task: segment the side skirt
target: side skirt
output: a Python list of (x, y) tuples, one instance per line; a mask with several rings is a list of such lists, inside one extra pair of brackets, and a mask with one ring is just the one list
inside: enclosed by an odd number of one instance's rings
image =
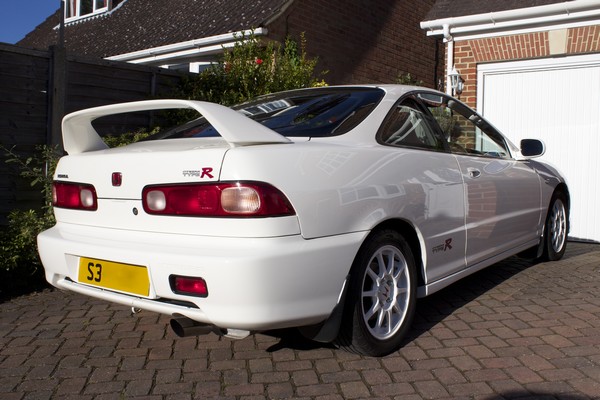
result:
[(431, 283), (420, 286), (417, 290), (417, 297), (420, 298), (428, 296), (448, 286), (469, 275), (481, 270), (520, 252), (539, 245), (538, 240), (533, 240), (512, 249), (499, 254), (471, 266), (444, 278)]

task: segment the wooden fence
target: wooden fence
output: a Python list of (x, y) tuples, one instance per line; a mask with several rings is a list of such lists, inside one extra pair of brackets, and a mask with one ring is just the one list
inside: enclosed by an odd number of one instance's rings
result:
[[(140, 66), (119, 62), (111, 62), (73, 57), (66, 54), (64, 49), (55, 47), (45, 51), (38, 51), (0, 43), (0, 144), (7, 148), (13, 148), (25, 158), (35, 154), (36, 146), (46, 144), (61, 144), (60, 126), (63, 115), (77, 110), (102, 105), (131, 101), (170, 97), (173, 89), (186, 74), (153, 67)], [(3, 153), (0, 157), (0, 225), (5, 224), (8, 213), (14, 209), (25, 209), (37, 207), (42, 203), (39, 188), (31, 188), (28, 183), (19, 178), (15, 165), (5, 163)], [(151, 114), (141, 114), (135, 116), (111, 117), (98, 126), (105, 133), (122, 132), (151, 127), (155, 122)]]

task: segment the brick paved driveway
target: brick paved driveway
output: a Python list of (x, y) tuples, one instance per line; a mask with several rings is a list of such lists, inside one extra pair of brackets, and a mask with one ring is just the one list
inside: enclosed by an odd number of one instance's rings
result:
[(132, 316), (128, 308), (51, 290), (14, 299), (0, 305), (0, 399), (165, 399), (220, 398), (243, 399), (287, 398), (338, 399), (372, 398), (391, 399), (600, 399), (600, 245), (570, 243), (565, 258), (559, 262), (532, 265), (516, 259), (502, 262), (420, 302), (415, 326), (406, 345), (397, 352), (381, 359), (356, 356), (332, 347), (307, 342), (290, 331), (254, 335), (238, 342), (211, 335), (195, 338), (177, 338), (168, 327), (169, 318), (148, 313)]

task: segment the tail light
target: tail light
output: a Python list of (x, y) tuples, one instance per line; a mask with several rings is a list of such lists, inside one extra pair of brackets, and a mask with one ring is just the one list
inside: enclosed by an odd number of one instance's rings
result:
[(76, 183), (61, 182), (55, 181), (52, 187), (53, 207), (93, 211), (97, 210), (97, 197), (95, 189), (93, 185)]
[(149, 214), (162, 215), (196, 216), (215, 217), (266, 217), (294, 215), (295, 211), (285, 196), (279, 190), (268, 184), (260, 182), (227, 182), (229, 183), (163, 185), (149, 186), (143, 189), (142, 197), (144, 210)]

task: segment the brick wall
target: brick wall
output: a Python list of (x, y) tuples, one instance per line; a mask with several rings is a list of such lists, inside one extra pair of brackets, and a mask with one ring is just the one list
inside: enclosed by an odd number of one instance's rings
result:
[[(343, 0), (300, 0), (294, 2), (286, 12), (268, 27), (270, 37), (276, 40), (281, 40), (288, 35), (296, 39), (304, 31), (308, 46), (307, 50), (310, 55), (319, 57), (318, 68), (329, 71), (324, 80), (331, 84), (374, 83), (394, 83), (400, 73), (408, 73), (428, 86), (433, 87), (436, 79), (435, 68), (439, 67), (438, 77), (443, 78), (443, 58), (436, 64), (436, 41), (426, 36), (420, 28), (419, 24), (435, 1), (427, 0), (417, 2), (391, 1)], [(443, 44), (439, 43), (439, 55), (443, 56)]]
[(600, 25), (567, 29), (562, 31), (529, 33), (525, 34), (468, 40), (455, 42), (454, 64), (465, 81), (464, 91), (460, 96), (461, 100), (472, 106), (476, 106), (477, 78), (477, 64), (481, 63), (527, 59), (563, 55), (570, 55), (600, 52)]

